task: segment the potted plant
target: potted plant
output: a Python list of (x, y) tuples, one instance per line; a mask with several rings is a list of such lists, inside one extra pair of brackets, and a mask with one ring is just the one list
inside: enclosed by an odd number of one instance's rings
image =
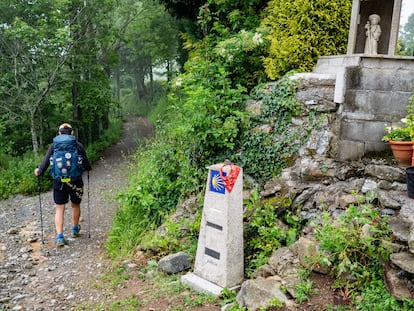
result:
[(389, 141), (396, 142), (410, 142), (412, 141), (411, 134), (411, 130), (409, 127), (405, 126), (386, 126), (384, 130), (388, 133), (382, 137), (382, 141), (387, 142), (391, 142)]
[(402, 119), (400, 123), (396, 126), (389, 126), (385, 127), (386, 135), (382, 136), (382, 141), (387, 142), (390, 144), (394, 157), (400, 165), (404, 166), (408, 166), (412, 164), (413, 158), (413, 141), (414, 127), (411, 122), (414, 118), (410, 115), (410, 122), (408, 118)]

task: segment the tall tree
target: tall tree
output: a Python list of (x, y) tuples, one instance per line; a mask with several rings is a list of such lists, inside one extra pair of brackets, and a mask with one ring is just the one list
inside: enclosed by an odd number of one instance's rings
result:
[(8, 115), (5, 121), (6, 126), (25, 125), (30, 129), (33, 150), (37, 155), (39, 148), (38, 140), (39, 126), (39, 113), (44, 105), (52, 106), (47, 97), (59, 79), (59, 74), (63, 67), (72, 47), (72, 42), (69, 36), (69, 31), (63, 13), (66, 7), (66, 2), (58, 1), (51, 3), (45, 1), (21, 2), (17, 3), (7, 0), (2, 5), (8, 4), (7, 8), (0, 13), (6, 22), (0, 25), (0, 38), (2, 45), (0, 52), (0, 61), (6, 72), (0, 79), (3, 102), (0, 109)]
[(403, 29), (400, 33), (399, 41), (400, 49), (399, 54), (410, 56), (414, 56), (414, 14), (411, 14), (408, 19), (408, 20), (404, 26)]
[[(136, 98), (142, 98), (148, 94), (146, 79), (151, 80), (154, 67), (163, 67), (171, 70), (171, 65), (178, 56), (178, 36), (179, 34), (177, 21), (168, 14), (162, 5), (157, 5), (150, 1), (144, 0), (136, 8), (139, 13), (129, 26), (125, 35), (126, 43), (122, 50), (122, 55), (121, 62), (124, 73), (128, 74), (134, 78), (135, 84)], [(171, 73), (166, 74), (171, 76)]]
[[(163, 6), (150, 0), (104, 0), (100, 1), (86, 0), (3, 0), (0, 4), (0, 67), (3, 73), (0, 79), (1, 104), (0, 109), (0, 129), (1, 137), (12, 138), (13, 144), (0, 142), (0, 148), (9, 152), (16, 148), (24, 152), (29, 144), (37, 154), (43, 146), (56, 132), (55, 128), (58, 123), (66, 121), (73, 123), (80, 138), (85, 142), (95, 141), (108, 126), (109, 113), (117, 106), (112, 93), (111, 80), (115, 75), (117, 81), (122, 81), (121, 74), (133, 76), (138, 94), (146, 94), (146, 79), (151, 80), (154, 67), (161, 66), (171, 69), (170, 65), (176, 58), (178, 32), (174, 19), (168, 15)], [(123, 62), (119, 64), (119, 55), (123, 55)]]
[(5, 22), (0, 25), (0, 64), (6, 73), (0, 79), (0, 90), (2, 94), (3, 103), (0, 107), (0, 111), (6, 113), (1, 122), (5, 128), (5, 133), (12, 132), (17, 125), (30, 129), (32, 148), (36, 154), (42, 145), (44, 129), (54, 128), (58, 122), (73, 121), (83, 140), (89, 142), (98, 138), (102, 129), (107, 128), (112, 98), (110, 83), (111, 66), (116, 62), (116, 45), (119, 40), (119, 32), (114, 30), (114, 10), (125, 1), (118, 0), (93, 1), (87, 0), (59, 0), (55, 1), (43, 0), (6, 0), (1, 3), (0, 19)]

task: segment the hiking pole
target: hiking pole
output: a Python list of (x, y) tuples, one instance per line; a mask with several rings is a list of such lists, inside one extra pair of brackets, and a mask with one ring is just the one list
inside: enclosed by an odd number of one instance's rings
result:
[(88, 220), (88, 238), (92, 237), (91, 236), (90, 231), (91, 224), (90, 217), (90, 185), (89, 171), (87, 171), (87, 185), (88, 189), (87, 200)]
[(45, 244), (44, 240), (43, 231), (43, 218), (42, 211), (41, 194), (40, 177), (41, 176), (37, 175), (38, 185), (39, 201), (40, 211), (40, 215), (41, 233), (41, 240), (42, 244)]

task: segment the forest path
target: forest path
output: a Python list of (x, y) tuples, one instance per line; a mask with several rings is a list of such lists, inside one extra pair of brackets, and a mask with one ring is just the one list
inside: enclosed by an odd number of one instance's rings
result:
[[(142, 117), (131, 117), (123, 126), (123, 134), (119, 142), (106, 150), (102, 158), (94, 164), (89, 179), (89, 189), (86, 174), (84, 174), (85, 190), (82, 206), (81, 224), (82, 228), (80, 237), (75, 239), (70, 237), (71, 223), (71, 208), (67, 204), (65, 214), (64, 232), (70, 244), (60, 248), (55, 247), (54, 213), (54, 205), (51, 191), (43, 192), (40, 196), (15, 196), (0, 202), (0, 310), (76, 310), (78, 306), (84, 302), (105, 304), (115, 298), (107, 290), (93, 284), (104, 274), (108, 264), (105, 254), (104, 244), (118, 204), (115, 199), (117, 192), (127, 186), (131, 159), (130, 154), (138, 145), (140, 140), (153, 135), (154, 130), (150, 121)], [(44, 245), (41, 242), (40, 203), (43, 216)], [(90, 239), (88, 235), (88, 209), (90, 213)]]

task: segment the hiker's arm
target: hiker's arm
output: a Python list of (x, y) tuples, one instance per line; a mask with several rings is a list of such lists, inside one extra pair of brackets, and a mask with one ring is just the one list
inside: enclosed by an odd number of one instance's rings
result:
[(88, 158), (84, 147), (82, 143), (78, 142), (79, 147), (79, 153), (82, 157), (83, 158), (82, 163), (82, 167), (85, 169), (83, 170), (91, 171), (92, 169), (90, 162)]
[(39, 176), (40, 175), (41, 175), (46, 171), (50, 164), (50, 158), (53, 152), (53, 144), (51, 144), (42, 162), (39, 167), (40, 168), (35, 169), (35, 175)]

